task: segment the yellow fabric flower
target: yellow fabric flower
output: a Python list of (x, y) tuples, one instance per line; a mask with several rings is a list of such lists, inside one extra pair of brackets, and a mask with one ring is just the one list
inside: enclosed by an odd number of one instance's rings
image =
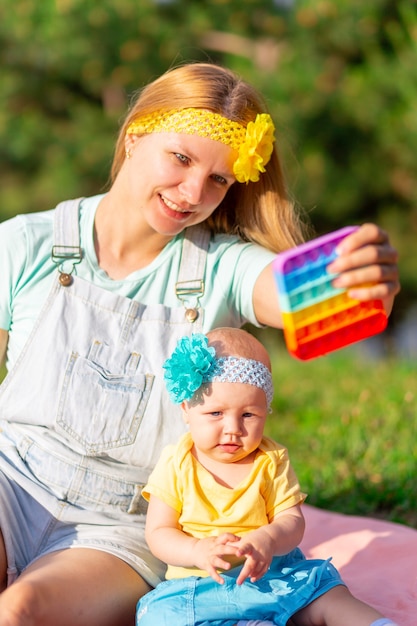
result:
[(245, 141), (239, 146), (238, 157), (235, 162), (233, 168), (234, 173), (238, 182), (258, 182), (260, 173), (265, 172), (265, 165), (269, 162), (273, 149), (273, 143), (275, 139), (274, 133), (275, 129), (271, 118), (269, 114), (258, 114), (254, 122), (249, 122), (247, 126)]

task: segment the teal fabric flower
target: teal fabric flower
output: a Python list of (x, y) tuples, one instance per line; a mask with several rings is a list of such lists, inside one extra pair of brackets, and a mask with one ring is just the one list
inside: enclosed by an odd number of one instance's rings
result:
[(208, 338), (203, 334), (197, 333), (190, 336), (183, 337), (179, 340), (175, 349), (170, 358), (166, 360), (163, 366), (165, 370), (164, 377), (166, 387), (171, 399), (174, 403), (178, 404), (186, 400), (190, 400), (202, 384), (204, 378), (212, 368), (215, 362), (215, 349), (208, 346)]

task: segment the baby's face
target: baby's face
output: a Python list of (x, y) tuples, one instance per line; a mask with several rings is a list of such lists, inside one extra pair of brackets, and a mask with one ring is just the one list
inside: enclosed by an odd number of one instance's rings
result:
[(205, 386), (201, 393), (192, 401), (183, 404), (184, 418), (189, 427), (195, 447), (200, 453), (218, 462), (227, 463), (236, 463), (241, 461), (258, 448), (262, 438), (268, 410), (265, 392), (261, 389), (250, 384), (223, 382), (214, 382)]

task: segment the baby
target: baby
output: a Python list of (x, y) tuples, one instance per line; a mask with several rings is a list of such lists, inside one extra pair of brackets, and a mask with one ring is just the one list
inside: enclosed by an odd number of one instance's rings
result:
[(180, 403), (189, 430), (175, 446), (167, 446), (142, 493), (149, 502), (146, 529), (146, 539), (154, 555), (168, 564), (166, 580), (139, 601), (136, 626), (237, 626), (261, 624), (324, 626), (396, 626), (372, 608), (352, 596), (329, 560), (306, 559), (298, 546), (304, 534), (304, 520), (301, 508), (305, 495), (301, 491), (285, 447), (264, 436), (264, 429), (273, 394), (270, 359), (263, 345), (249, 333), (239, 329), (219, 328), (205, 335), (197, 334), (181, 339), (171, 357), (164, 364), (166, 386), (174, 403)]

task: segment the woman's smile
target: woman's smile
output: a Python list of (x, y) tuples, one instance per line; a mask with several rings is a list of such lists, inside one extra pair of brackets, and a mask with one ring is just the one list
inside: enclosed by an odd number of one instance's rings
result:
[(181, 206), (170, 200), (165, 196), (159, 193), (159, 196), (165, 206), (169, 211), (170, 214), (174, 217), (188, 216), (193, 212), (187, 208), (179, 207)]

